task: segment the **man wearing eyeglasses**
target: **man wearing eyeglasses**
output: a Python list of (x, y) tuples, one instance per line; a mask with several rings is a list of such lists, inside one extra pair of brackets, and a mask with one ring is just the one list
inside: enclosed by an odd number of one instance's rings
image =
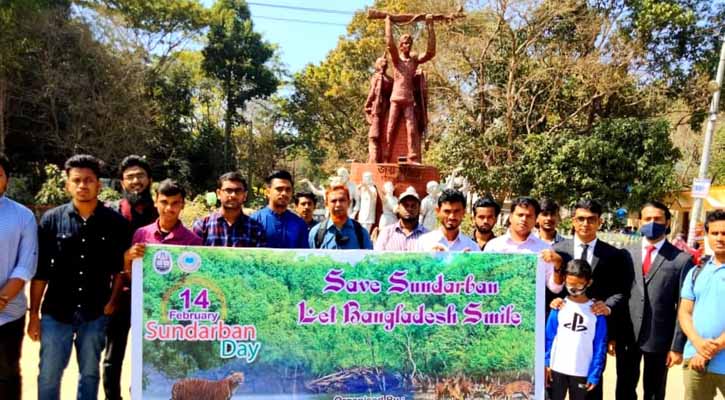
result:
[(342, 185), (334, 185), (327, 190), (325, 194), (325, 201), (330, 217), (326, 219), (311, 229), (308, 237), (310, 248), (325, 249), (373, 249), (369, 234), (366, 229), (353, 219), (348, 217), (348, 209), (350, 202), (350, 194), (346, 186)]
[(216, 193), (221, 203), (221, 209), (193, 223), (193, 232), (202, 239), (204, 246), (227, 247), (266, 247), (266, 238), (263, 226), (243, 213), (243, 205), (246, 200), (248, 187), (243, 177), (237, 172), (228, 172), (219, 177), (217, 184), (217, 189)]
[[(593, 299), (594, 303), (591, 308), (594, 315), (607, 316), (607, 328), (610, 338), (614, 337), (615, 326), (613, 313), (621, 312), (621, 308), (626, 307), (627, 277), (631, 268), (631, 262), (625, 251), (616, 248), (605, 242), (598, 240), (597, 233), (601, 223), (602, 206), (594, 200), (584, 199), (576, 203), (573, 218), (573, 223), (575, 234), (573, 239), (566, 239), (552, 246), (562, 260), (561, 266), (565, 265), (571, 260), (585, 260), (592, 266), (592, 283), (586, 291), (587, 297)], [(553, 294), (547, 287), (547, 302), (551, 302), (551, 308), (559, 309), (563, 299), (568, 293), (565, 287), (559, 294)], [(603, 381), (588, 394), (587, 399), (601, 399), (603, 394), (602, 389)], [(610, 340), (609, 344), (610, 354), (614, 348), (614, 341)]]

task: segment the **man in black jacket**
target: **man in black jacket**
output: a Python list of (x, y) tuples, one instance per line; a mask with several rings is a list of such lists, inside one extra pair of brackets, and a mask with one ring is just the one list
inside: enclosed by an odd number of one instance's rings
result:
[(628, 306), (618, 322), (616, 342), (617, 374), (616, 400), (637, 399), (636, 388), (640, 373), (640, 362), (644, 360), (643, 380), (644, 396), (646, 400), (662, 400), (665, 396), (667, 373), (669, 367), (682, 363), (682, 354), (686, 338), (677, 323), (677, 309), (683, 280), (693, 265), (690, 255), (679, 250), (666, 239), (672, 214), (665, 205), (656, 201), (645, 203), (640, 212), (640, 231), (644, 237), (641, 244), (627, 249), (633, 262), (632, 278), (628, 283), (630, 288)]
[[(631, 272), (630, 262), (626, 253), (597, 238), (597, 233), (601, 223), (602, 206), (597, 201), (585, 199), (578, 202), (575, 206), (573, 221), (575, 234), (573, 239), (567, 239), (554, 245), (554, 249), (562, 258), (562, 266), (566, 265), (571, 259), (584, 259), (592, 266), (592, 282), (586, 293), (588, 297), (595, 300), (592, 310), (595, 314), (607, 316), (608, 330), (610, 339), (616, 330), (615, 317), (623, 312), (629, 287), (626, 283), (632, 279), (625, 279)], [(602, 382), (588, 394), (588, 399), (603, 399)], [(566, 288), (558, 296), (563, 298), (567, 295)], [(550, 298), (556, 296), (547, 290), (547, 294)], [(615, 344), (610, 342), (610, 348)], [(559, 305), (555, 301), (554, 306)]]

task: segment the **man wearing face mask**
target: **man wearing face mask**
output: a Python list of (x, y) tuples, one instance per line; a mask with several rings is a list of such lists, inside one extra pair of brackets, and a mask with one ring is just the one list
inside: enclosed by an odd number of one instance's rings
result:
[[(129, 155), (122, 160), (119, 168), (123, 193), (123, 199), (109, 206), (120, 214), (129, 222), (131, 234), (141, 227), (154, 223), (159, 216), (154, 204), (151, 194), (151, 167), (145, 159), (137, 155)], [(114, 314), (110, 316), (107, 329), (107, 337), (103, 363), (103, 386), (106, 399), (113, 400), (121, 399), (120, 380), (130, 326), (131, 301), (130, 290), (130, 281), (127, 274), (122, 274), (124, 284), (120, 292), (114, 292), (112, 298), (117, 306)]]
[(644, 237), (641, 244), (627, 249), (633, 262), (632, 279), (630, 283), (628, 306), (624, 308), (617, 322), (616, 343), (615, 347), (617, 368), (616, 399), (621, 400), (637, 399), (636, 388), (639, 380), (641, 360), (643, 360), (643, 377), (644, 399), (649, 400), (662, 400), (665, 396), (667, 373), (668, 369), (682, 362), (682, 354), (686, 339), (677, 322), (677, 308), (680, 296), (680, 290), (687, 274), (693, 265), (690, 255), (679, 250), (666, 239), (672, 215), (665, 205), (657, 201), (650, 201), (643, 206), (640, 212), (640, 231)]

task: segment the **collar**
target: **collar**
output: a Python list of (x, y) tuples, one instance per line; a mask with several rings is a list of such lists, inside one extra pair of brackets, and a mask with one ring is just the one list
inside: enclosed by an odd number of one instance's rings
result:
[[(177, 237), (179, 233), (179, 231), (183, 225), (180, 219), (177, 222), (171, 230), (166, 237), (168, 239)], [(155, 232), (154, 233), (160, 235), (158, 236), (162, 236), (162, 233), (159, 222), (161, 220), (159, 219), (158, 218), (154, 224), (155, 228)]]
[[(351, 221), (351, 218), (348, 217), (342, 227), (342, 229), (339, 229), (339, 231), (345, 230), (347, 228), (354, 229), (354, 227)], [(326, 230), (329, 231), (333, 229), (334, 229), (338, 230), (337, 227), (332, 220), (333, 219), (328, 219), (327, 221), (327, 225)]]
[[(659, 253), (666, 240), (666, 237), (653, 244), (651, 244), (655, 246), (655, 251)], [(650, 243), (647, 239), (643, 237), (642, 240), (642, 255), (646, 254), (646, 249), (650, 244)]]
[(9, 199), (4, 195), (0, 195), (0, 206), (3, 206), (4, 204), (9, 202)]
[(281, 213), (279, 214), (274, 211), (268, 204), (267, 206), (266, 206), (262, 209), (265, 213), (281, 218), (285, 216), (289, 210), (285, 210)]
[(455, 239), (452, 241), (448, 241), (448, 240), (443, 231), (442, 228), (443, 230), (442, 226), (441, 228), (437, 229), (437, 231), (440, 237), (441, 238), (445, 240), (449, 243), (455, 243), (460, 241), (461, 234), (460, 227), (459, 229)]
[[(413, 234), (417, 232), (423, 233), (423, 228), (422, 224), (418, 223), (414, 229), (412, 230), (410, 234)], [(405, 233), (402, 228), (402, 223), (400, 220), (394, 225), (395, 227), (395, 231), (405, 234)]]
[[(65, 204), (64, 213), (70, 216), (81, 218), (80, 214), (78, 212), (72, 200)], [(101, 215), (104, 211), (105, 207), (101, 201), (98, 201), (95, 208), (88, 218), (88, 220), (98, 215)]]
[[(222, 221), (226, 222), (226, 220), (224, 217), (222, 212), (217, 210), (218, 211), (215, 211), (213, 215), (214, 219), (218, 221)], [(244, 214), (243, 208), (239, 216), (234, 222), (232, 225), (244, 220), (244, 219), (248, 217)]]
[(517, 245), (521, 245), (527, 243), (535, 242), (537, 240), (541, 240), (543, 243), (543, 240), (539, 239), (535, 236), (533, 232), (531, 232), (523, 242), (519, 242), (513, 239), (512, 235), (511, 237), (510, 229), (506, 231), (506, 232), (503, 236), (508, 241)]
[(706, 262), (705, 267), (712, 265), (715, 270), (725, 267), (725, 263), (717, 264), (714, 256), (711, 256), (707, 263)]
[(587, 248), (592, 249), (596, 246), (598, 239), (596, 236), (592, 241), (586, 243), (582, 242), (576, 234), (574, 236), (574, 244), (575, 248), (579, 248), (581, 245), (585, 244), (589, 246), (590, 247)]

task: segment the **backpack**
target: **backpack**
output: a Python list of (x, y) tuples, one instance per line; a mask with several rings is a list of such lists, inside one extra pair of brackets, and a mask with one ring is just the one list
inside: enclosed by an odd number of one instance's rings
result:
[[(325, 234), (329, 225), (329, 219), (325, 218), (319, 225), (320, 227), (317, 232), (315, 238), (315, 248), (319, 249), (323, 242)], [(364, 249), (364, 236), (362, 231), (363, 227), (354, 219), (350, 218), (354, 227), (355, 233), (356, 238), (360, 249)]]
[(694, 266), (694, 272), (693, 270), (691, 281), (693, 289), (694, 288), (695, 282), (699, 274), (707, 263), (708, 263), (711, 257), (711, 256), (707, 255), (703, 255), (700, 259), (698, 264)]

